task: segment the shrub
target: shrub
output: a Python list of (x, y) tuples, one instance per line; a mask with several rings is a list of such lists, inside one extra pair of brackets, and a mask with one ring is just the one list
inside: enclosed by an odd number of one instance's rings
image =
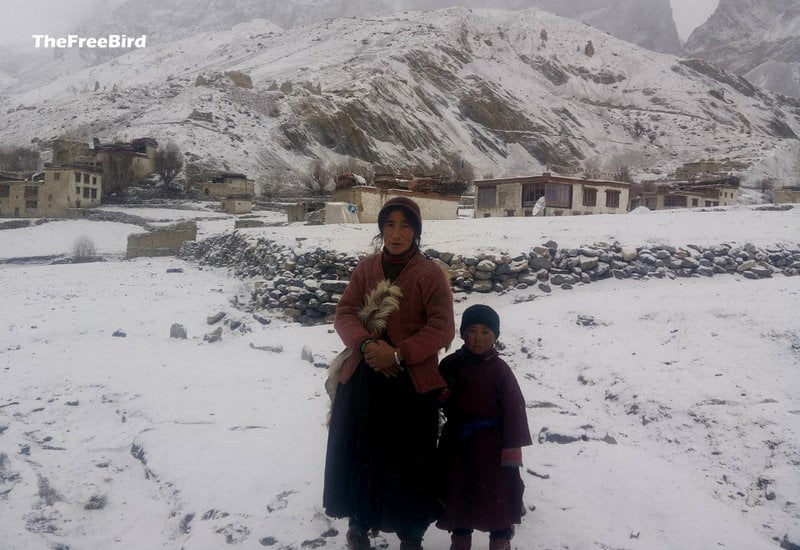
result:
[(86, 235), (82, 235), (75, 240), (72, 247), (72, 260), (78, 262), (83, 262), (90, 261), (96, 257), (96, 247), (92, 239)]

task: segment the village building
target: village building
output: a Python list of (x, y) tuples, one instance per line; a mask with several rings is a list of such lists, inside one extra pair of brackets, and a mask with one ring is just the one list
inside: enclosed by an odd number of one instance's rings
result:
[(245, 174), (233, 172), (220, 172), (214, 176), (208, 181), (196, 183), (192, 186), (205, 196), (222, 199), (223, 198), (246, 198), (251, 199), (255, 193), (255, 186), (254, 181), (247, 178)]
[(779, 204), (792, 203), (800, 203), (800, 186), (783, 186), (785, 187), (775, 188), (773, 192), (774, 202)]
[(156, 172), (155, 159), (159, 143), (154, 138), (138, 138), (128, 142), (119, 142), (103, 145), (95, 137), (93, 141), (94, 162), (103, 169), (104, 173), (111, 174), (123, 167), (130, 170), (130, 179), (135, 180), (145, 178)]
[[(630, 184), (623, 182), (581, 179), (572, 177), (554, 176), (548, 172), (541, 175), (475, 181), (476, 195), (474, 214), (475, 218), (500, 217), (527, 217), (536, 215), (551, 216), (625, 213), (628, 209), (630, 192)], [(540, 198), (544, 198), (544, 205), (540, 211), (535, 208)]]
[(679, 208), (728, 206), (739, 203), (739, 179), (732, 176), (724, 176), (705, 180), (676, 182), (668, 182), (660, 181), (646, 182), (636, 188), (634, 195), (631, 200), (631, 208), (644, 206), (652, 210)]
[(253, 204), (251, 199), (237, 198), (225, 198), (221, 200), (222, 211), (231, 214), (243, 214), (252, 212), (252, 208)]
[(686, 163), (675, 170), (675, 179), (679, 181), (690, 181), (694, 179), (702, 178), (710, 176), (720, 175), (722, 171), (722, 166), (719, 162), (711, 160), (705, 160)]
[(100, 205), (102, 194), (102, 171), (99, 167), (89, 164), (69, 164), (62, 166), (48, 166), (43, 173), (39, 173), (29, 180), (24, 180), (0, 174), (0, 217), (63, 217), (68, 215), (70, 208), (88, 208)]
[(333, 201), (354, 205), (359, 223), (377, 223), (378, 215), (383, 204), (393, 198), (401, 196), (411, 198), (419, 205), (422, 219), (427, 220), (440, 220), (457, 219), (460, 195), (444, 195), (434, 192), (412, 191), (404, 189), (392, 188), (385, 189), (372, 186), (356, 186), (348, 188), (336, 189)]

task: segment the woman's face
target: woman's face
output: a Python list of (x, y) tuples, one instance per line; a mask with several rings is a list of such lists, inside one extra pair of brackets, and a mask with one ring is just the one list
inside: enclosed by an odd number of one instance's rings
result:
[(496, 340), (496, 337), (492, 329), (482, 324), (472, 324), (465, 328), (462, 336), (464, 340), (467, 350), (472, 353), (478, 355), (482, 355), (488, 352), (493, 346)]
[(395, 210), (390, 213), (383, 226), (382, 235), (384, 245), (391, 254), (397, 255), (402, 254), (409, 250), (413, 243), (415, 235), (415, 231), (413, 226), (410, 221), (406, 218), (402, 210)]

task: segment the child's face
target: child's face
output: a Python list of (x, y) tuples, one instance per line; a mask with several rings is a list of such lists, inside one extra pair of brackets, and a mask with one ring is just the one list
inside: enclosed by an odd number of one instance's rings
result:
[(494, 333), (491, 328), (481, 324), (473, 324), (466, 327), (462, 336), (468, 351), (474, 354), (481, 355), (489, 351), (494, 345), (496, 338)]

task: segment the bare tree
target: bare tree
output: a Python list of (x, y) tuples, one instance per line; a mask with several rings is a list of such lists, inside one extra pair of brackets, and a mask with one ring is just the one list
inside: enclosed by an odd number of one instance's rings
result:
[(289, 171), (278, 168), (272, 168), (263, 173), (257, 180), (258, 188), (258, 193), (265, 198), (271, 200), (279, 197), (284, 192), (288, 185), (289, 181)]
[(601, 163), (599, 157), (593, 157), (588, 159), (583, 163), (584, 167), (583, 174), (585, 179), (599, 179), (601, 172)]
[(306, 176), (303, 181), (304, 186), (311, 196), (324, 196), (330, 193), (333, 186), (333, 173), (330, 167), (321, 159), (316, 159), (311, 162)]
[(757, 182), (757, 188), (761, 191), (763, 198), (764, 202), (774, 202), (774, 189), (776, 186), (776, 180), (768, 175)]
[(34, 172), (39, 169), (40, 163), (40, 155), (39, 151), (25, 147), (0, 147), (0, 170), (27, 172)]
[(103, 179), (103, 196), (124, 194), (134, 179), (134, 172), (131, 157), (126, 155), (110, 155), (108, 161), (108, 170)]
[(169, 142), (162, 147), (159, 147), (155, 155), (155, 169), (161, 178), (164, 188), (165, 193), (172, 187), (175, 179), (182, 169), (184, 164), (183, 155), (177, 145), (172, 142)]

